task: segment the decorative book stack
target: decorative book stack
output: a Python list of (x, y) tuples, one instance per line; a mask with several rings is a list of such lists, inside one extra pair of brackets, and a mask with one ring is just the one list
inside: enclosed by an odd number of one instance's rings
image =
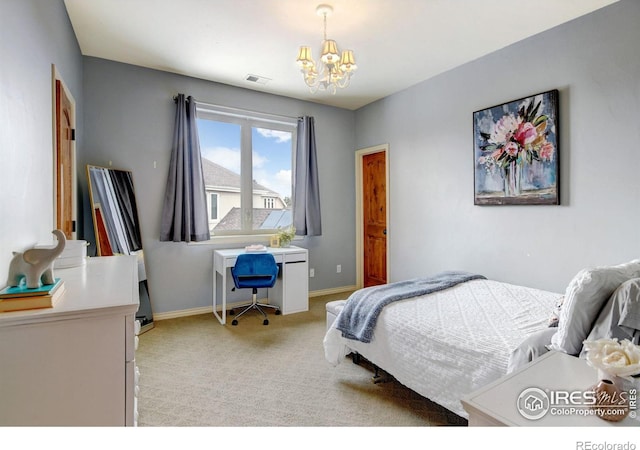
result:
[(266, 252), (267, 250), (266, 246), (259, 244), (255, 244), (253, 245), (249, 245), (245, 247), (245, 252), (249, 253), (253, 253)]
[(27, 288), (25, 283), (15, 287), (6, 287), (0, 291), (0, 312), (3, 312), (53, 307), (57, 300), (64, 294), (65, 288), (63, 280), (57, 278), (53, 284), (43, 285), (38, 288)]

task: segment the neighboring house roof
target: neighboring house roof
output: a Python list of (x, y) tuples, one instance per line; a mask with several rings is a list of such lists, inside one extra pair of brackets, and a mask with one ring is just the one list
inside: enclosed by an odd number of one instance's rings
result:
[[(230, 188), (239, 192), (241, 185), (241, 179), (240, 175), (228, 169), (205, 158), (201, 158), (202, 162), (204, 181), (206, 187)], [(276, 192), (258, 183), (254, 179), (253, 184), (253, 190), (261, 190), (275, 197), (281, 196)]]
[[(276, 229), (282, 227), (287, 227), (291, 225), (292, 221), (292, 217), (291, 210), (253, 208), (253, 229)], [(214, 230), (237, 230), (241, 228), (241, 209), (238, 207), (234, 207), (229, 212), (214, 228)]]

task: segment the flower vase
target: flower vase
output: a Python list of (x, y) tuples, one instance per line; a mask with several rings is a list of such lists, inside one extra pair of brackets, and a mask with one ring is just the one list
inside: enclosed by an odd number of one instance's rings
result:
[(620, 386), (621, 379), (598, 369), (598, 377), (599, 381), (593, 386), (589, 390), (595, 393), (595, 403), (591, 407), (594, 409), (597, 416), (607, 421), (616, 422), (623, 420), (629, 413), (628, 394)]
[(628, 377), (626, 378), (617, 376), (610, 374), (604, 370), (598, 368), (598, 380), (607, 379), (611, 380), (614, 385), (622, 392), (626, 392), (628, 394), (633, 390), (634, 394), (637, 394), (640, 389), (640, 378), (636, 377)]
[(504, 185), (505, 191), (505, 195), (508, 197), (514, 197), (520, 195), (520, 190), (521, 166), (515, 161), (511, 161), (508, 166), (505, 167)]

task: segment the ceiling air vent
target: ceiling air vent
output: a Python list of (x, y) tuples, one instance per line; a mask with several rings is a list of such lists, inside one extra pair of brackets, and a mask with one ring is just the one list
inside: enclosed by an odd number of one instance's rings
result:
[(261, 76), (250, 74), (245, 77), (245, 80), (251, 82), (265, 85), (271, 79), (264, 77)]

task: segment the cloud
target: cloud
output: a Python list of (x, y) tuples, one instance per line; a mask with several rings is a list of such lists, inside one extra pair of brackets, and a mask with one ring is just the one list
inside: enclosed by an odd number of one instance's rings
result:
[(261, 128), (257, 128), (257, 132), (264, 137), (269, 138), (274, 138), (277, 143), (281, 143), (290, 141), (292, 136), (292, 132), (274, 130), (270, 129)]
[(281, 170), (275, 173), (261, 170), (254, 173), (256, 181), (260, 184), (278, 193), (283, 197), (291, 197), (291, 170)]
[(290, 170), (281, 170), (276, 173), (275, 178), (276, 179), (280, 182), (284, 182), (289, 184), (290, 186), (292, 177), (292, 171)]
[(268, 158), (254, 151), (252, 155), (252, 164), (254, 169), (261, 168), (270, 160)]
[(239, 174), (241, 169), (241, 154), (240, 149), (236, 148), (220, 147), (209, 148), (201, 149), (202, 156), (209, 160), (234, 172)]

